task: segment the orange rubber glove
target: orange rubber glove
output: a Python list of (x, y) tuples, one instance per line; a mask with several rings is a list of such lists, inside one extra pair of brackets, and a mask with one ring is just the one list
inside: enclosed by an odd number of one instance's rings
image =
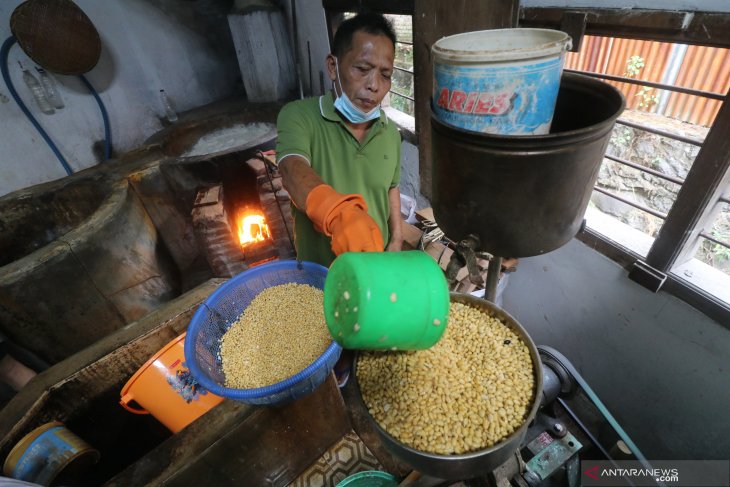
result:
[(377, 224), (367, 212), (367, 205), (363, 197), (358, 194), (345, 195), (337, 192), (330, 186), (326, 184), (321, 184), (310, 191), (306, 200), (306, 214), (314, 224), (316, 230), (332, 238), (332, 249), (336, 256), (346, 252), (367, 252), (384, 251), (384, 242), (381, 232)]

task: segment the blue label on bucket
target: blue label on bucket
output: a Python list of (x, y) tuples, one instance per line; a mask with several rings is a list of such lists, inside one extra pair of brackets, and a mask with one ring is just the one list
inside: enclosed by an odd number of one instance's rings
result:
[(186, 367), (185, 363), (183, 361), (182, 367), (177, 369), (173, 375), (169, 372), (166, 378), (168, 383), (188, 404), (195, 400), (196, 401), (200, 399), (200, 396), (208, 394), (208, 391), (202, 387), (192, 375)]
[(63, 464), (80, 451), (58, 434), (64, 429), (61, 425), (44, 432), (30, 444), (18, 461), (12, 474), (12, 478), (44, 484), (49, 483)]
[(503, 65), (485, 64), (477, 67), (456, 65), (434, 64), (434, 77), (433, 108), (438, 119), (445, 123), (468, 130), (485, 133), (515, 135), (548, 134), (559, 87), (563, 57), (559, 56), (545, 61)]

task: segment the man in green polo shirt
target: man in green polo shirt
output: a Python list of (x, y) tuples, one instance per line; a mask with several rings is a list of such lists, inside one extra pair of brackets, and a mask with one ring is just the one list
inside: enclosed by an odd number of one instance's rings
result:
[(390, 89), (395, 49), (395, 34), (391, 25), (383, 16), (375, 14), (361, 14), (342, 23), (335, 36), (331, 54), (326, 57), (327, 70), (333, 83), (333, 91), (322, 96), (291, 102), (281, 110), (277, 123), (278, 132), (277, 159), (284, 183), (294, 203), (295, 237), (298, 258), (328, 266), (339, 253), (356, 251), (399, 251), (402, 245), (399, 184), (400, 176), (400, 134), (395, 126), (380, 109), (380, 103)]

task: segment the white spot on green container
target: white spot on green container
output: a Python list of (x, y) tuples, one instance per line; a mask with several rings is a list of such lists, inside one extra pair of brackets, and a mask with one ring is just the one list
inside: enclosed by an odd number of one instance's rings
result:
[[(339, 256), (330, 266), (324, 288), (324, 311), (326, 323), (335, 340), (345, 348), (364, 350), (410, 350), (426, 349), (436, 344), (443, 334), (447, 324), (449, 304), (448, 286), (442, 270), (432, 257), (421, 251), (346, 253)], [(439, 326), (434, 326), (434, 319), (439, 320)]]

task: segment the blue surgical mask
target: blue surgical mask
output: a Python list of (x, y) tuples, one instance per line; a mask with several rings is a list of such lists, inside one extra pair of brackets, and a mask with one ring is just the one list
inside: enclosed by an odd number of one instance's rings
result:
[(337, 80), (339, 84), (340, 93), (334, 102), (334, 107), (352, 123), (357, 124), (370, 121), (380, 117), (380, 106), (375, 107), (369, 112), (365, 112), (356, 106), (352, 102), (344, 91), (342, 87), (337, 57), (335, 57), (337, 77)]

